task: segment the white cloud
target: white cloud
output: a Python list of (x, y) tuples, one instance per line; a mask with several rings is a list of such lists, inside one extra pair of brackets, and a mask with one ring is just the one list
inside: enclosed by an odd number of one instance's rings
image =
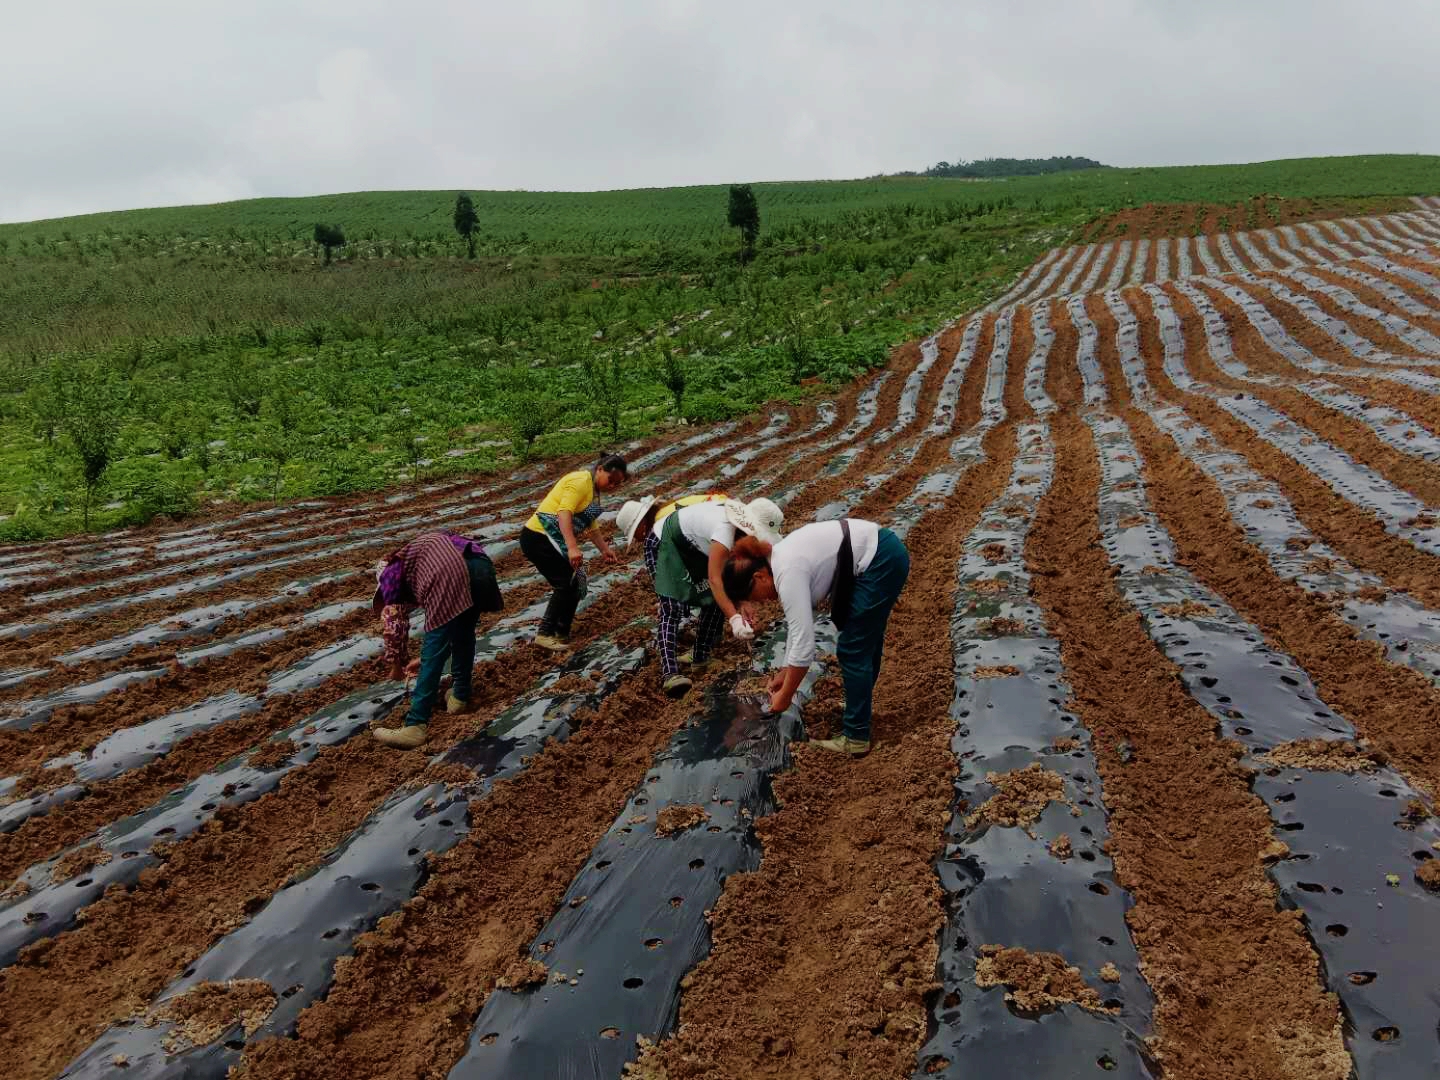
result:
[(1440, 151), (1440, 69), (1428, 55), (1440, 34), (1440, 7), (1431, 0), (1392, 0), (1381, 9), (1352, 0), (1213, 0), (1204, 6), (1163, 0), (1008, 0), (1003, 4), (958, 0), (771, 0), (617, 0), (605, 5), (574, 0), (255, 0), (241, 7), (208, 0), (70, 0), (45, 5), (5, 3), (6, 63), (0, 70), (0, 220), (257, 194), (296, 194), (397, 187), (513, 187), (581, 189), (758, 179), (844, 177), (925, 165), (940, 158), (1077, 153), (1119, 164), (1204, 163), (1315, 154)]

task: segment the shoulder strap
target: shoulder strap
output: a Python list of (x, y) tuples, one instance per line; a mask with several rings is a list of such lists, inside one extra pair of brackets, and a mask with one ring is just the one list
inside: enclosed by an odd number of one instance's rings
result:
[(834, 587), (832, 592), (831, 609), (832, 619), (838, 628), (843, 629), (849, 618), (855, 579), (853, 549), (848, 519), (842, 518), (840, 522), (842, 538), (837, 555), (837, 563)]

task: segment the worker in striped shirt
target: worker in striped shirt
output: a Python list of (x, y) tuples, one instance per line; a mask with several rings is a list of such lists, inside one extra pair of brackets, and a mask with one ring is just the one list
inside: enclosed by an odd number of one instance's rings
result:
[[(382, 561), (377, 570), (377, 587), (371, 604), (383, 621), (384, 660), (390, 679), (397, 681), (412, 673), (417, 678), (402, 728), (376, 728), (373, 733), (380, 742), (402, 749), (413, 749), (425, 743), (430, 718), (447, 660), (451, 663), (452, 683), (445, 700), (448, 713), (462, 713), (470, 710), (477, 623), (481, 611), (499, 611), (503, 605), (492, 561), (479, 543), (457, 534), (439, 532), (419, 535)], [(407, 665), (410, 614), (417, 607), (425, 610), (426, 626), (419, 659)]]

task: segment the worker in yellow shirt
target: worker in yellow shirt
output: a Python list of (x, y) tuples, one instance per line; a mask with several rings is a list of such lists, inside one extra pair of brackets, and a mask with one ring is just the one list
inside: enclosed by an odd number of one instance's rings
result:
[(553, 588), (534, 644), (552, 651), (566, 651), (575, 611), (588, 586), (579, 540), (583, 535), (591, 539), (607, 562), (618, 559), (599, 530), (594, 527), (603, 509), (596, 494), (617, 490), (628, 478), (627, 464), (621, 455), (605, 454), (593, 469), (573, 471), (558, 480), (521, 531), (520, 550)]

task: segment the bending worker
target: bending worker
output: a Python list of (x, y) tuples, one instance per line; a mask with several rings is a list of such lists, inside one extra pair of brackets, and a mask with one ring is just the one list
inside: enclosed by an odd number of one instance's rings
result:
[(579, 537), (588, 535), (607, 562), (616, 559), (600, 530), (594, 528), (603, 508), (595, 495), (618, 489), (628, 477), (626, 461), (620, 455), (604, 454), (593, 469), (583, 469), (566, 474), (555, 484), (521, 531), (520, 549), (553, 588), (534, 643), (555, 653), (568, 649), (574, 614), (588, 587)]
[(831, 604), (832, 619), (840, 629), (837, 650), (846, 695), (840, 736), (812, 744), (821, 748), (859, 756), (870, 751), (873, 689), (881, 667), (884, 636), (889, 616), (908, 578), (910, 554), (892, 530), (857, 518), (806, 524), (771, 548), (755, 539), (738, 540), (723, 570), (724, 591), (734, 600), (763, 602), (779, 598), (787, 621), (786, 666), (772, 675), (769, 687), (771, 711), (778, 713), (787, 709), (815, 656), (814, 610), (828, 598)]
[[(702, 670), (728, 622), (736, 638), (744, 641), (754, 636), (750, 621), (726, 593), (721, 575), (738, 532), (770, 544), (779, 543), (783, 513), (773, 501), (761, 498), (746, 504), (719, 496), (690, 497), (655, 513), (652, 498), (625, 503), (617, 517), (617, 524), (626, 535), (627, 548), (639, 534), (644, 540), (646, 563), (651, 573), (658, 602), (662, 688), (668, 696), (681, 697), (693, 686), (692, 679), (679, 671), (682, 661), (689, 661), (692, 673)], [(692, 607), (700, 607), (695, 646), (687, 658), (678, 655), (678, 632), (686, 612)]]
[[(446, 698), (447, 713), (466, 712), (470, 707), (477, 623), (481, 611), (499, 611), (503, 605), (492, 562), (479, 543), (454, 533), (431, 533), (415, 538), (382, 561), (377, 568), (377, 586), (371, 606), (383, 620), (384, 659), (391, 679), (398, 682), (409, 673), (418, 676), (402, 728), (375, 728), (374, 735), (381, 743), (411, 750), (426, 742), (428, 724), (447, 659), (451, 662), (453, 681)], [(417, 607), (425, 609), (426, 627), (419, 660), (406, 666), (410, 632), (409, 615)]]

